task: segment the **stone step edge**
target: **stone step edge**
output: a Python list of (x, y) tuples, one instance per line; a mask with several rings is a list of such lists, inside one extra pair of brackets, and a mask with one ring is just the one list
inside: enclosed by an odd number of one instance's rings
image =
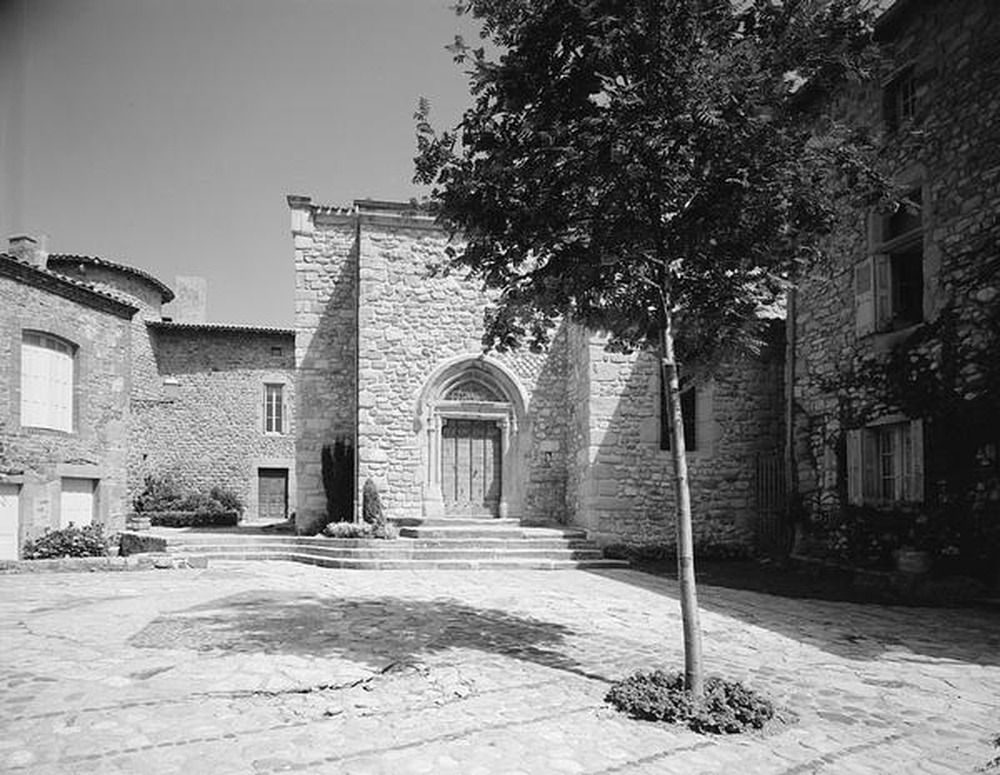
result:
[(518, 550), (500, 551), (470, 548), (448, 549), (418, 549), (413, 551), (390, 548), (376, 548), (306, 549), (297, 551), (292, 547), (206, 545), (202, 547), (168, 547), (168, 552), (172, 555), (204, 556), (210, 554), (299, 554), (313, 556), (348, 558), (412, 558), (417, 559), (460, 558), (528, 558), (605, 559), (599, 549), (537, 549), (527, 548)]
[(349, 569), (413, 569), (468, 570), (481, 569), (520, 569), (553, 570), (589, 568), (627, 568), (629, 564), (620, 560), (599, 559), (589, 560), (497, 560), (493, 559), (465, 560), (434, 560), (402, 559), (370, 560), (321, 557), (293, 553), (259, 554), (241, 553), (235, 556), (227, 554), (207, 554), (202, 556), (205, 560), (220, 561), (288, 561), (325, 567)]

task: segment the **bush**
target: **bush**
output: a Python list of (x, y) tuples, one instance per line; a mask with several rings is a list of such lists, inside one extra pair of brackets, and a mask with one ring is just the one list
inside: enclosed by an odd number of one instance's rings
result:
[(134, 510), (138, 513), (144, 512), (177, 510), (177, 504), (182, 500), (183, 494), (179, 485), (168, 475), (159, 476), (147, 475), (144, 479), (144, 488), (133, 501)]
[(373, 525), (380, 525), (385, 523), (385, 518), (381, 501), (377, 487), (372, 479), (368, 478), (364, 483), (362, 497), (362, 516), (364, 522)]
[(211, 489), (209, 494), (211, 498), (218, 502), (222, 508), (221, 511), (236, 512), (242, 516), (245, 510), (245, 505), (240, 497), (232, 491), (222, 487), (216, 486)]
[(38, 539), (26, 541), (23, 548), (23, 558), (28, 559), (47, 559), (67, 557), (93, 557), (106, 556), (108, 552), (108, 543), (103, 533), (103, 525), (97, 524), (87, 525), (79, 528), (70, 523), (68, 527), (59, 530), (47, 531)]
[(235, 512), (209, 511), (166, 511), (150, 513), (150, 525), (164, 527), (232, 527), (238, 524), (241, 515)]
[(741, 684), (712, 676), (705, 681), (705, 695), (699, 702), (684, 687), (684, 677), (679, 673), (667, 673), (659, 670), (648, 673), (638, 672), (612, 686), (604, 699), (618, 710), (638, 719), (684, 724), (694, 731), (701, 733), (736, 733), (752, 729), (759, 729), (775, 715), (772, 703)]
[(341, 539), (370, 538), (392, 540), (398, 538), (398, 530), (393, 523), (383, 522), (380, 526), (365, 522), (331, 522), (326, 525), (321, 533), (328, 537)]

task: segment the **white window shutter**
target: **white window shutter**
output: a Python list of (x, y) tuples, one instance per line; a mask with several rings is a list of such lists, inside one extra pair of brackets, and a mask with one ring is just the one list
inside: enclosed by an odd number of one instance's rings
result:
[(51, 366), (50, 379), (51, 401), (51, 427), (68, 432), (73, 430), (73, 372), (74, 364), (72, 354), (55, 350), (49, 352)]
[(847, 430), (847, 480), (848, 502), (853, 505), (863, 505), (863, 498), (862, 472), (863, 468), (862, 437), (863, 431), (859, 429)]
[(883, 330), (887, 327), (893, 316), (892, 301), (891, 258), (886, 254), (877, 254), (873, 256), (874, 276), (874, 286), (875, 294), (874, 298), (875, 326), (876, 330)]
[(48, 397), (47, 376), (47, 365), (44, 359), (45, 351), (36, 345), (26, 343), (22, 345), (21, 370), (21, 425), (27, 427), (38, 427), (46, 425), (45, 408)]
[(874, 290), (873, 263), (871, 258), (866, 258), (855, 266), (854, 275), (856, 336), (861, 337), (874, 332), (875, 328), (875, 303)]
[(914, 418), (909, 425), (909, 431), (911, 452), (910, 475), (907, 480), (907, 499), (914, 502), (924, 502), (924, 455), (923, 420)]

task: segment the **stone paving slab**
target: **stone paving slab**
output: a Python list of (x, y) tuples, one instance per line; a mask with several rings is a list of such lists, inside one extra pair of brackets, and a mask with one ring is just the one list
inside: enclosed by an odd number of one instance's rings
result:
[(623, 717), (602, 703), (609, 683), (637, 668), (675, 668), (683, 662), (676, 583), (632, 571), (351, 572), (277, 563), (217, 563), (206, 569), (104, 574), (0, 577), (0, 771), (14, 773), (312, 773), (611, 774), (672, 773), (971, 773), (991, 758), (990, 738), (1000, 732), (1000, 616), (994, 612), (886, 607), (789, 599), (707, 586), (699, 588), (708, 671), (740, 679), (774, 697), (783, 719), (761, 734), (715, 738)]

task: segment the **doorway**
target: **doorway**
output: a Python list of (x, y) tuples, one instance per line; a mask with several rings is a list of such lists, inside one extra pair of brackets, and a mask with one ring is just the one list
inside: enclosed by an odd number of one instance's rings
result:
[(501, 431), (495, 420), (457, 419), (445, 419), (442, 429), (441, 444), (441, 482), (446, 514), (456, 516), (497, 516), (499, 512), (502, 470)]
[(258, 468), (258, 519), (272, 521), (284, 521), (287, 517), (288, 485), (288, 469), (280, 468)]

